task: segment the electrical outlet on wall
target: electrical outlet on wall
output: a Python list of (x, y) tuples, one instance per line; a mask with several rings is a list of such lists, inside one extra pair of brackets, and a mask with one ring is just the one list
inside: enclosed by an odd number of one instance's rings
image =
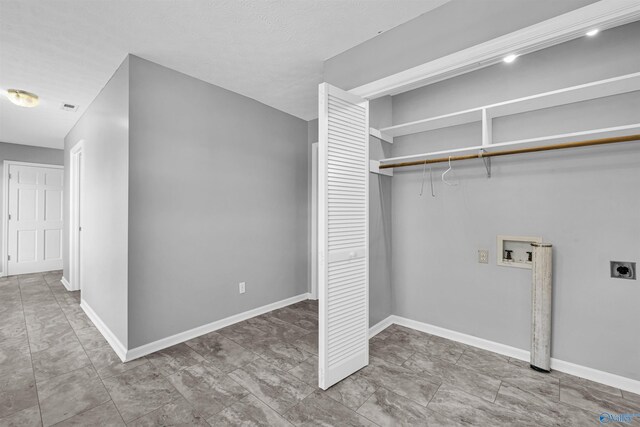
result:
[(625, 279), (636, 280), (636, 262), (610, 261), (610, 270), (612, 278), (618, 278)]
[(239, 285), (239, 292), (240, 294), (244, 294), (246, 289), (245, 290), (246, 284), (245, 282), (240, 282)]
[(480, 249), (482, 250), (478, 250), (478, 262), (481, 263), (488, 264), (489, 251), (484, 249)]

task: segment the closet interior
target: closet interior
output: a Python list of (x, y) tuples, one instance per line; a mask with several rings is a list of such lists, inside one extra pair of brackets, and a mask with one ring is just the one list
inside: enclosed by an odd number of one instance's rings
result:
[[(368, 364), (369, 314), (369, 240), (382, 238), (370, 235), (369, 216), (370, 180), (378, 179), (393, 180), (392, 212), (397, 191), (395, 180), (402, 180), (398, 187), (415, 182), (415, 200), (429, 195), (435, 200), (434, 180), (445, 185), (437, 190), (449, 199), (448, 188), (460, 187), (455, 195), (464, 198), (465, 177), (457, 177), (458, 162), (474, 163), (489, 180), (510, 180), (509, 171), (495, 168), (496, 162), (525, 162), (530, 169), (538, 159), (562, 168), (560, 161), (570, 164), (576, 155), (583, 164), (588, 157), (590, 165), (580, 164), (579, 169), (594, 167), (593, 174), (597, 173), (598, 158), (610, 150), (618, 158), (625, 149), (616, 147), (640, 142), (640, 111), (629, 111), (614, 120), (612, 125), (590, 127), (583, 122), (573, 129), (569, 120), (561, 132), (519, 136), (516, 129), (511, 129), (512, 138), (503, 137), (508, 132), (494, 133), (495, 123), (512, 118), (532, 117), (532, 126), (544, 131), (544, 123), (535, 124), (536, 119), (554, 111), (571, 116), (571, 108), (589, 109), (604, 99), (603, 109), (619, 98), (627, 105), (637, 106), (640, 87), (640, 73), (634, 72), (456, 111), (432, 115), (397, 123), (393, 114), (393, 124), (369, 127), (369, 101), (323, 82), (319, 91), (319, 139), (317, 161), (317, 203), (314, 207), (314, 231), (317, 226), (317, 270), (319, 303), (319, 386), (325, 389)], [(531, 367), (546, 372), (550, 371), (552, 278), (559, 278), (552, 273), (552, 259), (561, 260), (571, 248), (563, 243), (552, 257), (553, 236), (545, 232), (545, 237), (528, 237), (527, 216), (537, 214), (532, 205), (523, 214), (519, 228), (524, 236), (496, 236), (495, 256), (497, 266), (532, 269), (530, 304), (519, 308), (531, 312), (530, 354)], [(448, 130), (463, 129), (466, 137), (447, 148), (447, 140), (433, 142)], [(380, 144), (382, 153), (394, 153), (383, 157), (369, 157), (369, 144)], [(494, 248), (478, 249), (479, 263), (486, 263)], [(428, 150), (395, 149), (405, 143), (406, 137), (413, 137), (408, 145), (424, 147)], [(483, 213), (468, 212), (477, 217), (477, 227), (483, 227)], [(433, 239), (421, 244), (443, 246), (448, 243)], [(423, 220), (429, 222), (428, 209), (415, 209), (414, 214), (426, 214)], [(547, 254), (536, 259), (537, 248), (547, 248)], [(637, 162), (637, 148), (627, 148), (631, 157)], [(470, 176), (474, 187), (481, 185), (477, 176)], [(433, 135), (428, 142), (421, 142), (424, 135)], [(424, 280), (429, 280), (431, 271), (425, 271)], [(392, 279), (390, 293), (397, 292)], [(529, 203), (523, 188), (523, 203)], [(519, 154), (526, 156), (526, 160), (516, 160)], [(403, 275), (394, 273), (393, 280)], [(427, 104), (430, 98), (421, 96)], [(606, 169), (600, 178), (606, 179)], [(446, 281), (437, 286), (447, 287)], [(470, 174), (467, 166), (464, 175)]]

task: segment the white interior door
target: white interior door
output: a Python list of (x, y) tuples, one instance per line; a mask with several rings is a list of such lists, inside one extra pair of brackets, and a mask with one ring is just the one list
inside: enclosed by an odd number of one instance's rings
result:
[(368, 301), (369, 297), (368, 256), (369, 105), (367, 101), (324, 83), (319, 87), (319, 207), (318, 211), (319, 297), (319, 388), (326, 389), (368, 364)]
[(58, 167), (51, 167), (14, 164), (9, 164), (8, 199), (8, 252), (7, 271), (8, 275), (22, 274), (62, 269), (63, 197), (63, 169)]

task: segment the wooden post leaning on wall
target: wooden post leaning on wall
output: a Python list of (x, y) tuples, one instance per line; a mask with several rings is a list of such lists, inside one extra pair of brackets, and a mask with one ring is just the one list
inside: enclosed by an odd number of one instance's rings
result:
[(532, 319), (530, 364), (531, 368), (538, 371), (550, 372), (551, 325), (552, 293), (552, 245), (544, 243), (532, 243), (533, 251), (532, 282)]

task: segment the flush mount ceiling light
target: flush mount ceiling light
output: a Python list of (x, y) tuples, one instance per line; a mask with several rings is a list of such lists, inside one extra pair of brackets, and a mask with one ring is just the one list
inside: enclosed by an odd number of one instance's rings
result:
[(595, 28), (597, 29), (593, 29), (587, 32), (586, 35), (591, 37), (594, 36), (599, 33), (599, 29)]
[(30, 108), (35, 107), (39, 104), (39, 97), (35, 94), (21, 90), (13, 89), (7, 89), (6, 94), (7, 98), (14, 104), (19, 106), (24, 107)]
[(506, 63), (510, 63), (514, 62), (518, 55), (514, 54), (511, 54), (503, 58), (503, 61)]

